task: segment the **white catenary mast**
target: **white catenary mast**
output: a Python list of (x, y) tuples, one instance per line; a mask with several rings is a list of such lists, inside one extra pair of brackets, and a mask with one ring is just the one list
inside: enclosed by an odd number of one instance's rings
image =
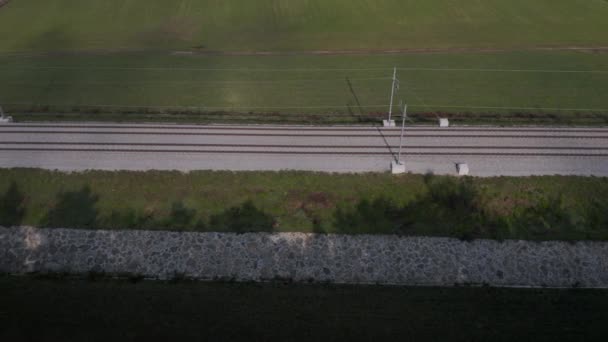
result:
[(397, 77), (397, 69), (398, 68), (394, 67), (393, 72), (392, 83), (390, 100), (388, 116), (388, 120), (383, 120), (383, 126), (386, 127), (393, 127), (395, 126), (395, 122), (392, 118), (392, 114), (393, 102), (395, 90), (399, 90), (399, 81)]
[[(405, 163), (401, 160), (402, 150), (403, 139), (404, 135), (405, 121), (407, 117), (407, 104), (403, 105), (402, 120), (402, 124), (400, 137), (399, 144), (399, 148), (398, 152), (397, 159), (392, 161), (391, 166), (391, 170), (392, 174), (398, 174), (405, 173)], [(401, 103), (400, 106), (401, 108)]]

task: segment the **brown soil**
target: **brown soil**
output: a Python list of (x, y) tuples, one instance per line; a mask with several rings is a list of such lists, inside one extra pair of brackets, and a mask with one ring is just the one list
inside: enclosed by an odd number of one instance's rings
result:
[(335, 208), (335, 204), (330, 194), (323, 192), (315, 192), (307, 194), (305, 192), (297, 190), (290, 190), (287, 194), (287, 207), (294, 211), (302, 210), (306, 215), (308, 217), (314, 217), (314, 213), (320, 209)]
[(0, 7), (1, 7), (7, 4), (10, 0), (0, 0)]

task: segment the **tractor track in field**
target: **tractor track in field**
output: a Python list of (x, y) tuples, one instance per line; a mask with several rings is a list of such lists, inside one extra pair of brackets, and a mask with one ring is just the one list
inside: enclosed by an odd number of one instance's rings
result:
[(464, 47), (440, 48), (412, 48), (390, 49), (352, 49), (330, 50), (313, 50), (291, 51), (198, 51), (194, 50), (176, 51), (172, 52), (173, 55), (210, 56), (292, 56), (315, 55), (396, 55), (419, 54), (458, 53), (497, 53), (521, 51), (571, 51), (601, 53), (608, 53), (608, 46), (536, 46), (538, 47), (502, 48)]
[(422, 54), (448, 54), (471, 53), (497, 53), (520, 52), (567, 51), (593, 53), (608, 53), (608, 46), (526, 46), (521, 47), (500, 48), (478, 47), (458, 47), (436, 48), (411, 48), (389, 49), (346, 49), (324, 50), (306, 50), (290, 51), (286, 50), (270, 51), (244, 50), (235, 51), (223, 50), (177, 50), (139, 49), (93, 49), (63, 50), (39, 52), (29, 51), (11, 51), (0, 53), (0, 56), (63, 56), (128, 53), (166, 53), (170, 55), (201, 56), (308, 56), (370, 55), (399, 55)]

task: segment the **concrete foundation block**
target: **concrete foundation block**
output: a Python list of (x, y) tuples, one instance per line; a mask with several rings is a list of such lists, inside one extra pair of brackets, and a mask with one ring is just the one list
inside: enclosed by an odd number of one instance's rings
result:
[(401, 174), (406, 172), (405, 168), (405, 164), (403, 161), (399, 162), (395, 161), (392, 161), (391, 166), (391, 173), (394, 174)]
[(383, 126), (386, 127), (395, 127), (396, 125), (394, 120), (383, 120)]
[(459, 176), (465, 176), (469, 175), (469, 168), (468, 164), (464, 163), (457, 163), (456, 165), (457, 171)]

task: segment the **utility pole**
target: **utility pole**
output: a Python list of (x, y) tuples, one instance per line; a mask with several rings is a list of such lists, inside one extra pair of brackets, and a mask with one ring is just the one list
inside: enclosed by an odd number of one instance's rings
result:
[[(391, 170), (392, 174), (398, 174), (405, 173), (405, 163), (401, 159), (402, 152), (402, 148), (404, 133), (405, 122), (407, 115), (407, 104), (403, 105), (402, 120), (402, 124), (400, 137), (399, 144), (399, 148), (398, 152), (397, 159), (392, 161), (391, 166)], [(400, 101), (400, 108), (402, 103)]]
[(399, 144), (398, 158), (397, 161), (399, 164), (403, 164), (401, 161), (402, 145), (404, 134), (405, 121), (407, 116), (407, 104), (405, 104), (403, 108), (402, 117), (402, 125), (400, 137)]
[(388, 116), (388, 120), (383, 120), (383, 125), (386, 127), (392, 127), (396, 126), (394, 120), (391, 120), (392, 114), (393, 103), (394, 95), (395, 90), (399, 90), (399, 81), (397, 78), (397, 69), (395, 66), (393, 72), (392, 83), (390, 101)]

